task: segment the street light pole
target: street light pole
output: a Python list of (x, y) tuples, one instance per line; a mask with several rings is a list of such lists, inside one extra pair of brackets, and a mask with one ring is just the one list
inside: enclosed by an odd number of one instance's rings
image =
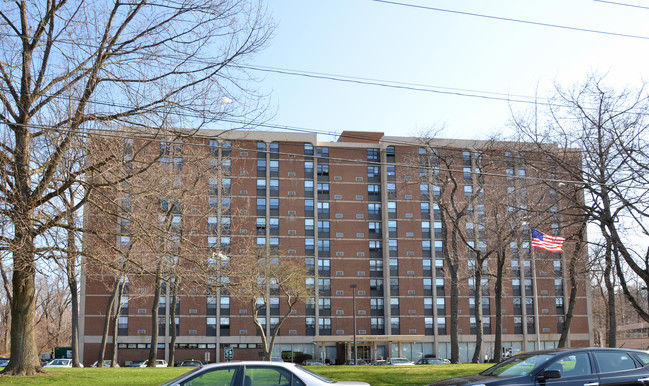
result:
[(356, 332), (357, 334), (356, 325), (356, 305), (355, 294), (357, 285), (355, 284), (351, 284), (350, 287), (353, 291), (353, 351), (354, 365), (357, 365), (357, 351)]

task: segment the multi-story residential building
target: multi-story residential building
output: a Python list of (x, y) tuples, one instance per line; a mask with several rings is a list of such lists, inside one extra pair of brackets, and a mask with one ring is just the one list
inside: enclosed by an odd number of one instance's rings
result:
[[(242, 252), (240, 239), (279, 251), (281, 255), (300, 258), (313, 273), (312, 283), (318, 290), (313, 300), (300, 304), (281, 329), (274, 352), (298, 352), (339, 363), (348, 359), (355, 342), (359, 358), (405, 357), (415, 360), (427, 354), (450, 358), (453, 281), (458, 285), (457, 309), (460, 361), (470, 361), (475, 346), (476, 306), (482, 309), (483, 357), (492, 358), (496, 330), (495, 257), (481, 258), (496, 243), (494, 215), (506, 214), (512, 230), (504, 239), (506, 256), (502, 293), (502, 344), (513, 352), (555, 347), (562, 330), (570, 292), (566, 255), (574, 249), (567, 241), (564, 254), (531, 249), (529, 226), (567, 236), (576, 222), (563, 219), (559, 201), (552, 203), (554, 190), (546, 184), (532, 183), (534, 178), (551, 179), (547, 160), (532, 153), (515, 152), (513, 144), (458, 140), (440, 140), (385, 136), (381, 133), (343, 132), (337, 142), (319, 143), (315, 134), (267, 132), (220, 132), (205, 130), (171, 147), (162, 142), (160, 163), (169, 165), (171, 185), (186, 185), (199, 164), (206, 165), (192, 191), (196, 193), (181, 211), (169, 211), (172, 225), (190, 229), (194, 243), (205, 247), (196, 251), (196, 261), (217, 251), (233, 260)], [(195, 358), (212, 361), (224, 361), (224, 349), (233, 349), (235, 359), (258, 359), (260, 340), (247, 305), (236, 301), (226, 289), (213, 290), (211, 281), (183, 286), (171, 321), (171, 283), (164, 283), (159, 309), (159, 358), (168, 360), (171, 328), (176, 328), (175, 359)], [(140, 272), (120, 279), (128, 284), (121, 300), (116, 345), (108, 337), (108, 353), (117, 347), (119, 363), (145, 358), (151, 343), (153, 282)], [(81, 311), (81, 356), (89, 364), (97, 359), (113, 276), (90, 263), (83, 272)], [(568, 341), (571, 346), (592, 346), (590, 291), (584, 270), (579, 270), (577, 299)], [(113, 223), (117, 230), (111, 242), (120, 248), (134, 241), (119, 233), (126, 221), (91, 208), (85, 211), (89, 227)], [(279, 321), (281, 301), (273, 297), (261, 320), (269, 331)], [(548, 216), (529, 216), (529, 201), (546, 203)], [(450, 244), (454, 218), (462, 236), (454, 250)], [(119, 194), (109, 196), (135, 211), (142, 210)], [(450, 273), (450, 254), (457, 258), (457, 280)], [(174, 204), (169, 197), (159, 197), (163, 210)], [(456, 208), (466, 208), (454, 217), (451, 195)], [(482, 304), (476, 305), (475, 291), (480, 290)], [(481, 269), (480, 283), (476, 283), (474, 272)], [(138, 139), (128, 141), (128, 147), (137, 146)], [(190, 147), (193, 161), (187, 161)]]

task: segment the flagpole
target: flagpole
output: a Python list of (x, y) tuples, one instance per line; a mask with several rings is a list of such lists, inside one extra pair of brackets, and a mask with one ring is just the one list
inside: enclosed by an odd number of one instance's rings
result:
[(530, 241), (532, 272), (533, 297), (534, 303), (535, 325), (536, 341), (537, 345), (536, 350), (541, 350), (540, 343), (541, 345), (540, 336), (539, 316), (538, 309), (538, 291), (537, 287), (536, 266), (536, 262), (534, 250), (534, 247), (532, 247), (532, 240), (531, 227), (530, 229)]

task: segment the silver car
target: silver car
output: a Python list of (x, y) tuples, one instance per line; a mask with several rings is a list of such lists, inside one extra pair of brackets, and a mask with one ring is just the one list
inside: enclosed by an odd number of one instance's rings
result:
[(72, 367), (72, 360), (70, 359), (55, 359), (51, 361), (46, 365), (42, 367), (46, 368), (50, 368), (67, 367)]
[(267, 385), (320, 386), (370, 386), (366, 382), (334, 381), (301, 366), (292, 363), (259, 361), (250, 361), (248, 362), (233, 362), (205, 365), (163, 384), (163, 386), (214, 385), (246, 386)]

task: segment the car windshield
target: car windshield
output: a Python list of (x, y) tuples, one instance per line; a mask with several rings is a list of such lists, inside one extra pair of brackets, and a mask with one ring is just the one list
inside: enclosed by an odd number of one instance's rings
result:
[(396, 358), (392, 359), (392, 362), (395, 363), (406, 363), (410, 362), (406, 359), (402, 358)]
[(492, 367), (479, 374), (488, 376), (509, 377), (526, 375), (555, 355), (550, 354), (519, 354)]
[(68, 361), (69, 360), (58, 359), (51, 362), (52, 365), (67, 365)]

